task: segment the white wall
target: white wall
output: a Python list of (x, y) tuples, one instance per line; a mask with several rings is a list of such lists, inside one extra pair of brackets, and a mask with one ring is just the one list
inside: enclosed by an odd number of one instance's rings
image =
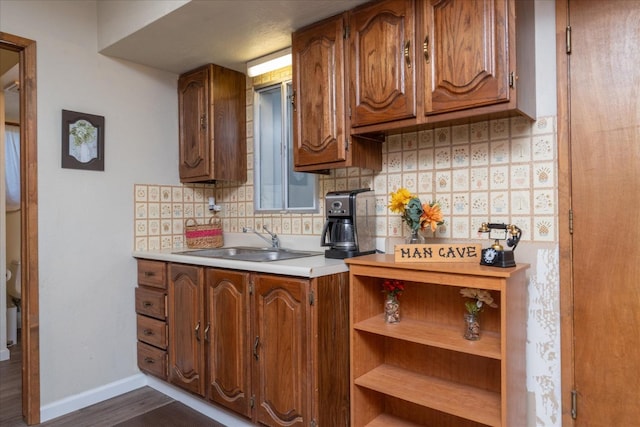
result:
[[(134, 306), (135, 262), (131, 256), (132, 240), (133, 184), (137, 182), (178, 183), (177, 150), (177, 76), (97, 54), (97, 7), (95, 1), (22, 1), (0, 0), (0, 28), (5, 32), (35, 40), (37, 44), (38, 183), (40, 314), (40, 346), (41, 402), (43, 406), (60, 399), (114, 382), (137, 373)], [(105, 172), (61, 169), (61, 109), (90, 113), (105, 116)]]

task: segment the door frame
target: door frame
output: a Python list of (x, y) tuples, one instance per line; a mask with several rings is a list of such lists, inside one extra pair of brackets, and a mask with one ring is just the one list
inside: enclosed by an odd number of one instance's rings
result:
[(573, 320), (574, 316), (573, 291), (573, 255), (572, 238), (570, 228), (571, 196), (570, 105), (569, 98), (569, 54), (567, 50), (567, 29), (570, 25), (569, 18), (569, 0), (556, 0), (556, 53), (557, 75), (557, 133), (558, 155), (558, 207), (559, 253), (560, 305), (561, 361), (561, 403), (562, 425), (569, 427), (576, 425), (572, 413), (572, 391), (575, 387), (575, 372), (573, 339), (574, 335)]
[(40, 368), (39, 345), (39, 291), (38, 268), (38, 214), (37, 191), (37, 148), (36, 41), (5, 33), (0, 31), (0, 48), (19, 52), (20, 108), (20, 136), (21, 212), (21, 234), (22, 284), (22, 310), (21, 314), (22, 326), (22, 415), (28, 425), (40, 424)]

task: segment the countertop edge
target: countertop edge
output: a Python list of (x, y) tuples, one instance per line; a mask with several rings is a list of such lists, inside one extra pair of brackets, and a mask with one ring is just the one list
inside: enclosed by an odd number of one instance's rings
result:
[(147, 251), (133, 251), (131, 255), (135, 258), (204, 266), (208, 267), (223, 268), (263, 273), (267, 273), (308, 278), (315, 278), (349, 271), (348, 267), (343, 260), (326, 258), (322, 255), (288, 260), (264, 262), (237, 261), (218, 258), (206, 258), (179, 254), (174, 253), (182, 250), (175, 249), (173, 250)]

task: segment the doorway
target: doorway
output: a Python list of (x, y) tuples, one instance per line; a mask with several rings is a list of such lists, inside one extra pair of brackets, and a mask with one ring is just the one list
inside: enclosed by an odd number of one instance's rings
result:
[(640, 73), (637, 66), (640, 62), (640, 26), (640, 2), (620, 0), (602, 2), (590, 0), (556, 0), (557, 29), (559, 178), (561, 278), (563, 421), (564, 426), (629, 426), (638, 424), (640, 409), (635, 379), (640, 371), (640, 247), (637, 242), (640, 237), (640, 103)]
[(20, 220), (21, 224), (22, 298), (22, 414), (27, 424), (31, 425), (40, 423), (39, 321), (38, 270), (37, 167), (36, 45), (35, 41), (6, 33), (0, 32), (0, 49), (15, 51), (19, 54), (20, 109), (20, 143), (21, 209)]

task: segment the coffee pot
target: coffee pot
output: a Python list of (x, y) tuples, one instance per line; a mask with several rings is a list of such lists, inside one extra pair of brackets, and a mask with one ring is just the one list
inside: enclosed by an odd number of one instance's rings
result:
[(341, 259), (375, 252), (375, 240), (372, 233), (375, 228), (375, 205), (374, 192), (368, 189), (328, 192), (325, 198), (325, 206), (326, 218), (321, 237), (321, 245), (330, 248), (325, 251), (325, 257)]

